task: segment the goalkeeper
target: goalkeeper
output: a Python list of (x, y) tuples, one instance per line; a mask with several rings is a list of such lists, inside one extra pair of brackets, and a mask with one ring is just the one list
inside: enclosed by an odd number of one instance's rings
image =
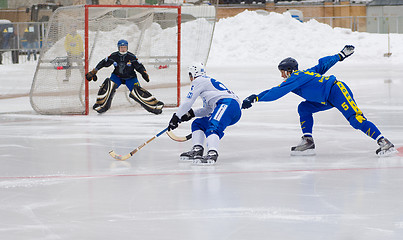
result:
[(112, 53), (111, 55), (100, 61), (94, 69), (86, 74), (86, 79), (89, 81), (93, 80), (96, 81), (97, 79), (96, 73), (104, 67), (114, 66), (114, 70), (109, 78), (105, 79), (99, 90), (97, 100), (93, 107), (98, 113), (104, 113), (110, 108), (112, 100), (116, 90), (121, 84), (125, 84), (130, 91), (129, 96), (132, 98), (148, 111), (155, 114), (160, 114), (164, 105), (163, 102), (159, 101), (146, 90), (140, 86), (135, 70), (140, 73), (142, 77), (146, 82), (150, 81), (149, 77), (145, 68), (142, 63), (140, 63), (135, 55), (128, 51), (128, 42), (122, 39), (117, 42), (118, 51)]
[(396, 152), (392, 143), (382, 135), (379, 129), (363, 115), (362, 111), (358, 108), (354, 99), (353, 94), (347, 85), (343, 82), (337, 80), (335, 76), (323, 76), (328, 70), (338, 62), (343, 60), (354, 53), (354, 46), (346, 45), (339, 54), (325, 57), (319, 59), (319, 64), (306, 70), (298, 70), (298, 64), (296, 60), (292, 58), (287, 58), (280, 62), (278, 67), (284, 80), (280, 85), (264, 91), (257, 95), (253, 94), (248, 97), (243, 101), (242, 108), (246, 109), (251, 107), (253, 102), (264, 102), (277, 100), (290, 92), (292, 92), (307, 100), (300, 103), (298, 107), (298, 111), (300, 118), (300, 123), (303, 135), (300, 144), (291, 148), (291, 155), (314, 155), (315, 144), (312, 136), (313, 122), (313, 113), (327, 110), (335, 107), (343, 114), (353, 128), (360, 130), (378, 143), (379, 147), (376, 151), (377, 156), (388, 155)]

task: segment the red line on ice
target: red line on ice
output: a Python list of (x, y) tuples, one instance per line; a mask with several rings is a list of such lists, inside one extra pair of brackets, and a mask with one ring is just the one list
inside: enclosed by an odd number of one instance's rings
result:
[(323, 172), (346, 171), (353, 171), (374, 170), (403, 169), (403, 166), (395, 166), (397, 167), (361, 168), (348, 168), (326, 169), (302, 169), (280, 170), (274, 170), (252, 171), (239, 171), (217, 172), (193, 172), (171, 173), (151, 173), (117, 174), (111, 174), (89, 175), (66, 175), (34, 176), (18, 176), (0, 177), (0, 179), (63, 179), (86, 178), (123, 177), (135, 177), (158, 176), (164, 176), (197, 175), (208, 175), (231, 174), (254, 174), (277, 173), (281, 173), (304, 172)]

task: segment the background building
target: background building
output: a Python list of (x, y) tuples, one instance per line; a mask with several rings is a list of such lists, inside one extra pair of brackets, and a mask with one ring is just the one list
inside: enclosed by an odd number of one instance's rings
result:
[(395, 33), (403, 33), (403, 0), (374, 0), (368, 4), (367, 9), (367, 31), (374, 33), (378, 32), (379, 33), (386, 33), (390, 32)]

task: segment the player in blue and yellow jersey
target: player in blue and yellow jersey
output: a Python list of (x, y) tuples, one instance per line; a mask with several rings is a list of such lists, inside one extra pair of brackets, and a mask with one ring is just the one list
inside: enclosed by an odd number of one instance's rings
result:
[(377, 141), (379, 147), (375, 153), (380, 156), (389, 155), (396, 152), (392, 143), (382, 135), (379, 129), (363, 115), (362, 111), (358, 107), (353, 97), (353, 93), (344, 82), (337, 80), (335, 76), (323, 76), (327, 71), (338, 62), (343, 60), (354, 53), (354, 46), (346, 45), (338, 54), (321, 58), (316, 66), (305, 70), (298, 70), (298, 62), (294, 59), (290, 57), (281, 61), (278, 67), (284, 80), (280, 85), (264, 91), (257, 95), (253, 94), (248, 97), (243, 101), (242, 108), (245, 109), (250, 108), (254, 102), (265, 102), (277, 100), (290, 92), (294, 93), (306, 99), (298, 105), (298, 111), (300, 118), (300, 122), (303, 135), (300, 144), (291, 148), (291, 155), (314, 155), (315, 144), (312, 136), (313, 120), (313, 113), (327, 110), (334, 107), (338, 109), (355, 129), (360, 130), (370, 137)]

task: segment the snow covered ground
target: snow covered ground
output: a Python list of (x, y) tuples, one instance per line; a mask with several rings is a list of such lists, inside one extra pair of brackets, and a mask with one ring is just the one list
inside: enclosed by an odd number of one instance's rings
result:
[[(139, 108), (114, 108), (100, 116), (93, 112), (88, 116), (41, 116), (32, 111), (27, 96), (36, 66), (34, 62), (15, 65), (0, 65), (0, 239), (176, 239), (240, 239), (338, 240), (351, 239), (360, 240), (403, 239), (402, 177), (403, 173), (403, 156), (379, 158), (375, 155), (376, 143), (362, 133), (353, 129), (336, 109), (315, 114), (314, 135), (318, 154), (313, 157), (290, 157), (289, 150), (300, 138), (299, 120), (296, 109), (301, 99), (292, 93), (275, 102), (255, 104), (253, 108), (244, 111), (239, 124), (228, 128), (220, 146), (220, 158), (215, 166), (202, 167), (178, 161), (179, 154), (191, 147), (191, 142), (177, 143), (164, 134), (149, 144), (125, 162), (114, 161), (107, 153), (112, 149), (121, 154), (126, 154), (166, 127), (175, 109), (167, 109), (159, 116), (152, 115)], [(235, 17), (222, 20), (217, 24), (208, 66), (208, 74), (223, 82), (242, 98), (279, 84), (282, 80), (276, 66), (281, 59), (292, 55), (298, 60), (302, 69), (311, 67), (320, 57), (337, 53), (346, 44), (356, 45), (356, 54), (336, 65), (326, 74), (334, 74), (349, 85), (360, 108), (398, 148), (403, 145), (403, 47), (397, 43), (403, 41), (403, 35), (392, 35), (392, 57), (382, 57), (387, 51), (387, 35), (356, 33), (343, 29), (332, 29), (316, 22), (300, 23), (286, 15), (272, 14), (264, 17), (248, 11)], [(189, 124), (185, 123), (177, 131), (178, 136), (189, 133)]]

